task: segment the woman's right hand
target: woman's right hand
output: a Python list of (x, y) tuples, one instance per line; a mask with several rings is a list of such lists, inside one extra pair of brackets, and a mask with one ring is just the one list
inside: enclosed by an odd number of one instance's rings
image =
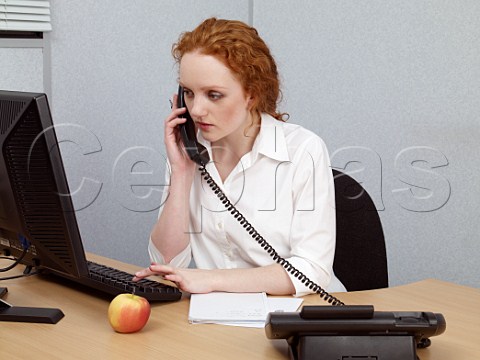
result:
[(195, 167), (195, 163), (191, 160), (185, 150), (181, 139), (178, 125), (186, 122), (186, 118), (180, 116), (186, 112), (186, 108), (177, 108), (177, 97), (176, 93), (173, 97), (173, 102), (172, 111), (169, 116), (165, 119), (164, 126), (164, 140), (166, 149), (172, 172), (180, 171), (181, 172), (192, 172)]

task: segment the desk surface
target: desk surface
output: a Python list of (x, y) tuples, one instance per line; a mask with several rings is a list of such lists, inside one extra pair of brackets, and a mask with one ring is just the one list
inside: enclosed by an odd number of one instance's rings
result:
[[(34, 357), (38, 359), (229, 359), (288, 359), (286, 342), (282, 340), (270, 340), (266, 338), (263, 329), (243, 328), (218, 325), (192, 325), (187, 322), (189, 303), (187, 297), (177, 302), (152, 305), (151, 318), (143, 330), (133, 334), (118, 334), (111, 329), (106, 316), (109, 299), (83, 292), (74, 286), (67, 286), (37, 276), (1, 281), (0, 285), (8, 288), (8, 294), (4, 299), (15, 306), (58, 307), (66, 314), (56, 325), (6, 322), (0, 323), (0, 359), (24, 359)], [(444, 334), (432, 338), (432, 346), (417, 351), (421, 360), (480, 359), (480, 290), (436, 280), (429, 279), (407, 285), (377, 290), (338, 294), (339, 298), (347, 304), (373, 304), (376, 310), (393, 311), (429, 311), (444, 314), (448, 328)], [(92, 255), (90, 259), (131, 272), (135, 271), (138, 267)], [(315, 295), (305, 297), (305, 304), (324, 304)]]

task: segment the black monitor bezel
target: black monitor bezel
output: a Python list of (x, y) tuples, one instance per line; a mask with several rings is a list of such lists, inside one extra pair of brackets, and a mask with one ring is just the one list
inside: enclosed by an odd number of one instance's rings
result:
[[(14, 204), (8, 204), (9, 208), (14, 207), (10, 221), (14, 216), (13, 226), (9, 226), (7, 221), (0, 219), (0, 229), (11, 238), (13, 233), (21, 231), (32, 245), (22, 261), (24, 264), (36, 267), (40, 271), (52, 272), (65, 277), (79, 278), (88, 274), (87, 263), (73, 204), (54, 126), (46, 94), (38, 93), (11, 91), (0, 91), (0, 101), (21, 101), (26, 103), (22, 110), (16, 117), (5, 133), (0, 135), (1, 156), (0, 161), (0, 176), (9, 171), (5, 158), (4, 144), (19, 125), (28, 110), (35, 112), (37, 124), (40, 130), (32, 143), (30, 151), (42, 151), (50, 165), (49, 169), (52, 181), (51, 186), (58, 199), (56, 211), (60, 213), (62, 224), (58, 225), (63, 229), (64, 235), (60, 240), (65, 248), (65, 254), (62, 253), (62, 259), (51, 251), (52, 246), (46, 246), (46, 240), (37, 238), (28, 231), (27, 221), (21, 213), (18, 206), (19, 192), (14, 189), (11, 176), (0, 181), (1, 190), (4, 194), (10, 190), (14, 200)], [(19, 257), (23, 249), (13, 248), (4, 239), (0, 243), (0, 252), (7, 253), (14, 257)], [(7, 201), (12, 202), (11, 195)], [(66, 255), (70, 259), (63, 259)]]

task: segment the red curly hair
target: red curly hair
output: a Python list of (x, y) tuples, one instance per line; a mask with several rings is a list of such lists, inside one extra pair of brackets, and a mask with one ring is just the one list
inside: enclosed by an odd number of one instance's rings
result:
[(205, 55), (212, 55), (226, 65), (239, 80), (245, 92), (251, 94), (254, 100), (252, 110), (258, 113), (266, 112), (278, 120), (285, 121), (289, 114), (277, 112), (277, 105), (281, 97), (280, 83), (276, 64), (267, 45), (260, 37), (256, 29), (240, 21), (210, 18), (204, 21), (192, 31), (182, 33), (178, 41), (172, 47), (172, 55), (179, 64), (184, 54), (197, 51)]

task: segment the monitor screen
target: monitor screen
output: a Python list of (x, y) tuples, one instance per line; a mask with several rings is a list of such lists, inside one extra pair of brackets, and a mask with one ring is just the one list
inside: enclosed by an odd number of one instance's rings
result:
[(88, 272), (83, 248), (65, 173), (46, 95), (41, 93), (32, 93), (5, 91), (0, 92), (0, 253), (17, 258), (23, 256), (21, 262), (42, 271), (52, 272), (67, 277), (78, 278)]

